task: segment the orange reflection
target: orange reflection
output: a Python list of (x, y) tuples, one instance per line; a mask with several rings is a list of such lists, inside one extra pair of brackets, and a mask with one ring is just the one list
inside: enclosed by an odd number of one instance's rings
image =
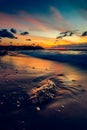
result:
[(80, 69), (77, 68), (64, 63), (56, 62), (48, 60), (44, 60), (39, 58), (35, 58), (28, 56), (29, 57), (21, 55), (19, 56), (7, 56), (2, 58), (1, 63), (2, 61), (4, 65), (5, 64), (9, 65), (8, 67), (10, 68), (10, 64), (13, 68), (14, 69), (18, 69), (16, 70), (23, 71), (25, 73), (29, 73), (30, 77), (32, 73), (33, 74), (35, 75), (38, 74), (49, 74), (47, 73), (51, 74), (50, 73), (52, 74), (53, 72), (54, 75), (62, 73), (63, 74), (67, 75), (67, 80), (79, 80), (84, 79), (86, 78), (86, 74), (85, 76), (84, 72), (81, 72)]

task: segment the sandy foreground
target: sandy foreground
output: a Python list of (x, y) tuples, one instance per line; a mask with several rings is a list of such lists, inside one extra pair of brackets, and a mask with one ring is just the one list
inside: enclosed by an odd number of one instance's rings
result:
[[(8, 56), (1, 58), (0, 59), (0, 130), (41, 130), (56, 129), (54, 130), (63, 129), (86, 129), (87, 127), (87, 95), (86, 84), (85, 87), (76, 78), (71, 79), (67, 74), (63, 73), (61, 73), (58, 71), (54, 73), (48, 65), (52, 64), (49, 60), (49, 62), (38, 59), (33, 59), (31, 56), (30, 58), (26, 56), (20, 54), (20, 55), (12, 53), (11, 52)], [(41, 67), (39, 66), (41, 63)], [(28, 64), (29, 61), (29, 66)]]

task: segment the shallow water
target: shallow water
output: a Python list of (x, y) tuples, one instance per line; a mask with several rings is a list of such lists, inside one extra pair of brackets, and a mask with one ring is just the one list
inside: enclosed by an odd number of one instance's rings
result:
[(60, 62), (56, 61), (58, 62), (55, 61), (42, 59), (29, 56), (21, 56), (23, 57), (19, 56), (20, 57), (16, 56), (5, 56), (0, 59), (0, 71), (5, 72), (5, 71), (9, 73), (9, 71), (13, 71), (18, 70), (19, 73), (28, 74), (28, 76), (41, 76), (49, 74), (53, 75), (54, 73), (54, 75), (59, 74), (63, 74), (67, 75), (67, 79), (69, 77), (70, 80), (77, 80), (83, 84), (84, 84), (84, 85), (86, 89), (87, 79), (87, 70), (83, 68), (78, 67), (80, 66), (75, 66), (74, 64), (74, 66), (67, 63)]

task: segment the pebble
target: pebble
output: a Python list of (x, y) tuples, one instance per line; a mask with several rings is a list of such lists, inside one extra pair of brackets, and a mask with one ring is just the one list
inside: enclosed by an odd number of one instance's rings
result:
[(58, 108), (58, 112), (61, 112), (60, 108), (59, 110)]
[(64, 108), (64, 105), (60, 106), (63, 108)]
[(40, 111), (40, 107), (36, 107), (36, 110), (39, 111)]
[(77, 81), (73, 79), (72, 81), (75, 82)]
[(17, 103), (19, 103), (21, 102), (17, 100)]
[(17, 104), (17, 107), (20, 107), (20, 104)]
[(64, 76), (64, 74), (58, 74), (58, 76)]

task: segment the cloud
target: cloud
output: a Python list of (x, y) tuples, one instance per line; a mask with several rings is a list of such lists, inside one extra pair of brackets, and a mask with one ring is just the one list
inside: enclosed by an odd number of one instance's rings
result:
[(17, 29), (11, 28), (10, 31), (15, 34), (16, 34), (17, 31), (15, 30)]
[(67, 32), (62, 32), (61, 31), (60, 36), (59, 36), (55, 39), (62, 39), (64, 37), (71, 36), (75, 33), (71, 31), (65, 31)]
[(62, 39), (62, 36), (59, 36), (55, 39)]
[(2, 29), (1, 31), (0, 29), (0, 36), (1, 38), (5, 38), (16, 39), (16, 37), (6, 29)]
[(37, 16), (31, 16), (30, 14), (26, 14), (28, 13), (21, 11), (23, 12), (19, 12), (21, 13), (19, 14), (21, 18), (22, 19), (29, 25), (31, 25), (29, 26), (33, 28), (31, 29), (37, 30), (44, 31), (42, 32), (47, 32), (48, 30), (48, 28), (43, 21), (44, 20), (40, 20), (41, 15), (38, 19)]
[(51, 15), (52, 19), (54, 19), (55, 24), (55, 26), (56, 24), (59, 29), (60, 30), (65, 31), (69, 29), (72, 30), (74, 29), (74, 25), (73, 27), (72, 23), (70, 23), (66, 20), (58, 9), (53, 6), (50, 7)]
[[(58, 31), (66, 31), (68, 27), (69, 28), (71, 27), (67, 25), (67, 27), (65, 23), (66, 23), (65, 19), (62, 17), (61, 13), (58, 13), (58, 11), (55, 7), (51, 7), (51, 13), (49, 15), (45, 16), (37, 14), (33, 14), (32, 16), (28, 13), (24, 12), (24, 14), (22, 10), (22, 12), (18, 12), (15, 16), (15, 14), (12, 14), (0, 13), (0, 28), (11, 28), (20, 29), (21, 31), (21, 27), (24, 31), (25, 30), (29, 31), (27, 29), (31, 30), (32, 31), (36, 31), (40, 32), (38, 31), (45, 32), (49, 32), (53, 30)], [(58, 18), (55, 17), (57, 16)]]
[(26, 32), (22, 32), (21, 35), (28, 35), (30, 33), (28, 32), (24, 31)]
[(83, 32), (82, 36), (87, 36), (87, 31), (86, 31), (84, 32)]
[(26, 39), (26, 41), (31, 41), (31, 39)]
[[(13, 14), (0, 13), (0, 28), (12, 28), (19, 29), (23, 29), (23, 30), (28, 28), (30, 26), (28, 26), (24, 24), (24, 20), (22, 19), (21, 19), (20, 15), (16, 14), (17, 15)], [(21, 22), (20, 23), (20, 21), (21, 21)]]

